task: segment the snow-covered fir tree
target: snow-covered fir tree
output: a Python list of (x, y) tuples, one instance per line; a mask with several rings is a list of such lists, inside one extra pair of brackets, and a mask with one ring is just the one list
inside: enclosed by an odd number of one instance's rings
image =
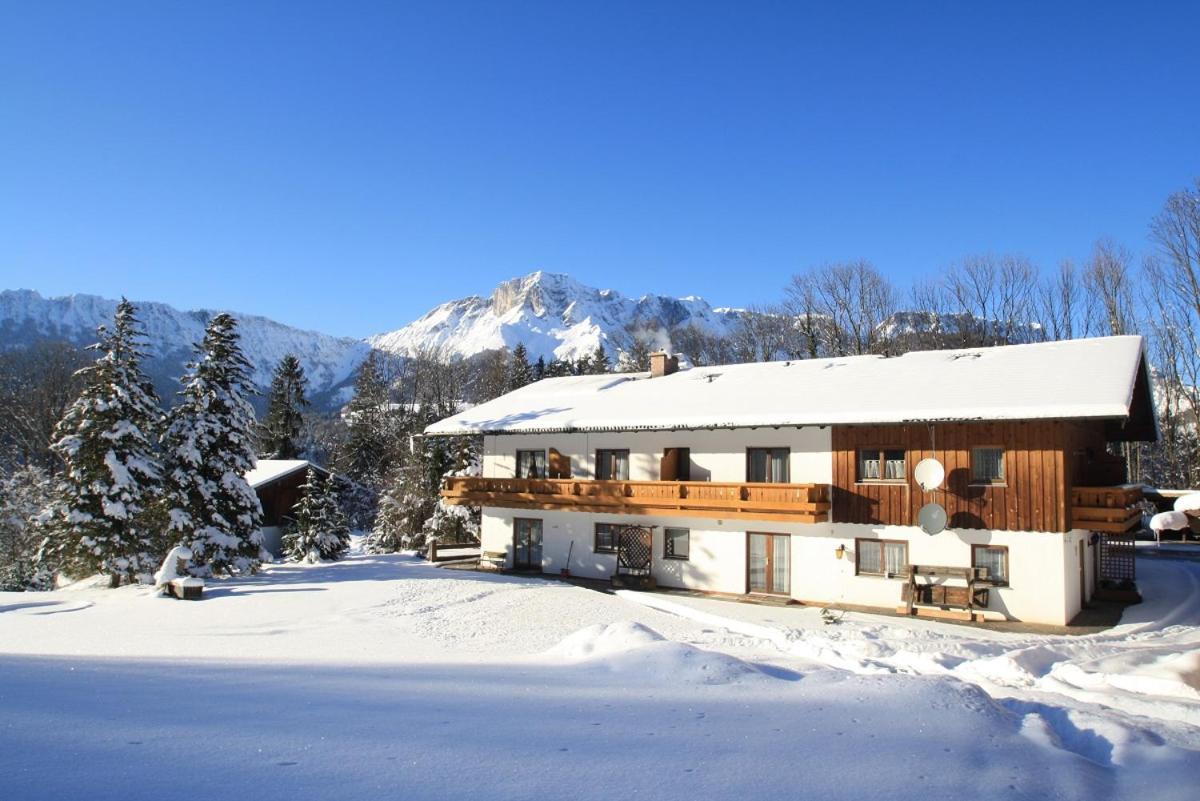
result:
[(534, 382), (534, 371), (528, 359), (528, 352), (523, 343), (518, 343), (514, 349), (511, 357), (509, 366), (508, 391), (513, 391)]
[(85, 383), (78, 399), (67, 409), (56, 430), (53, 448), (64, 464), (54, 518), (47, 522), (47, 535), (38, 558), (41, 566), (79, 577), (99, 572), (109, 576), (111, 587), (136, 578), (139, 573), (153, 572), (162, 544), (146, 520), (147, 508), (158, 494), (161, 468), (152, 444), (162, 415), (155, 394), (142, 369), (142, 334), (134, 305), (123, 298), (118, 304), (112, 328), (100, 327), (98, 343), (91, 348), (101, 354), (94, 364), (79, 371)]
[(300, 440), (304, 419), (304, 411), (310, 404), (306, 396), (308, 383), (300, 362), (294, 355), (288, 354), (280, 362), (273, 375), (268, 397), (267, 409), (260, 433), (260, 453), (263, 459), (298, 459), (302, 449)]
[(293, 520), (283, 538), (284, 551), (292, 560), (312, 562), (336, 560), (346, 553), (350, 543), (350, 531), (340, 505), (332, 477), (323, 479), (314, 468), (309, 467), (301, 498), (293, 510)]
[(592, 374), (603, 374), (611, 371), (611, 363), (607, 353), (602, 344), (598, 344), (590, 360), (590, 366)]
[(53, 482), (44, 470), (34, 465), (25, 465), (0, 478), (0, 591), (18, 591), (49, 588), (49, 574), (37, 564), (37, 552), (46, 533), (42, 515), (48, 515), (56, 501)]
[(248, 364), (241, 351), (235, 318), (223, 313), (213, 317), (198, 348), (198, 357), (182, 380), (181, 400), (171, 411), (162, 442), (167, 469), (165, 486), (169, 512), (168, 528), (173, 543), (188, 546), (193, 554), (190, 568), (195, 575), (254, 572), (264, 557), (260, 525), (262, 511), (257, 497), (244, 478), (256, 463), (254, 444), (255, 415), (247, 396), (254, 392), (248, 376)]
[(389, 387), (377, 354), (373, 351), (359, 368), (354, 385), (355, 393), (345, 412), (348, 430), (346, 441), (338, 459), (339, 469), (351, 480), (365, 487), (374, 489), (379, 487), (388, 469), (392, 445), (391, 407), (389, 401)]
[(436, 495), (430, 491), (426, 465), (423, 459), (413, 458), (393, 469), (380, 496), (379, 511), (373, 527), (364, 544), (365, 549), (372, 553), (385, 553), (408, 549), (418, 549), (424, 546), (424, 523), (431, 517), (437, 504)]

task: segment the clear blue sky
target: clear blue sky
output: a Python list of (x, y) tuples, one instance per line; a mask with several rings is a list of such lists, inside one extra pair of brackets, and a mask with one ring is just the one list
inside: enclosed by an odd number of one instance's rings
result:
[(253, 312), (337, 334), (364, 335), (401, 326), (440, 301), (487, 290), (504, 278), (543, 268), (628, 293), (700, 294), (723, 306), (773, 300), (790, 274), (815, 264), (865, 256), (902, 284), (971, 252), (1016, 252), (1049, 266), (1064, 257), (1084, 258), (1097, 236), (1112, 236), (1138, 252), (1146, 251), (1146, 225), (1167, 194), (1200, 175), (1200, 3), (840, 3), (479, 3), (51, 2), (0, 2), (0, 288), (29, 287), (47, 294), (85, 292)]

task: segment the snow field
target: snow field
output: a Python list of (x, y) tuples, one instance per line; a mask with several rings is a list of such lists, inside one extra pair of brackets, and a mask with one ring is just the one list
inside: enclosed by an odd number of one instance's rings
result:
[(614, 798), (703, 799), (741, 797), (844, 799), (970, 797), (988, 799), (1192, 799), (1200, 771), (1197, 657), (1200, 651), (1200, 564), (1139, 561), (1147, 601), (1110, 632), (1080, 637), (1029, 635), (854, 613), (827, 627), (816, 609), (748, 605), (680, 595), (604, 594), (553, 581), (440, 569), (408, 557), (355, 554), (340, 563), (310, 565), (279, 564), (252, 578), (210, 582), (203, 602), (157, 598), (149, 588), (98, 589), (83, 583), (55, 593), (0, 594), (0, 770), (6, 799), (156, 797), (174, 785), (203, 798)]

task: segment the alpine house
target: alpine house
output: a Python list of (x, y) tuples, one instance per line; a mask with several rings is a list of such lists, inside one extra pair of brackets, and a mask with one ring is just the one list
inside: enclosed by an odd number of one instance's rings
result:
[(1069, 623), (1099, 590), (1127, 587), (1132, 577), (1132, 531), (1140, 526), (1140, 488), (1126, 485), (1126, 465), (1114, 443), (1152, 440), (1157, 436), (1142, 338), (1124, 336), (962, 350), (729, 365), (679, 370), (674, 356), (654, 354), (650, 373), (547, 378), (440, 421), (425, 430), (429, 436), (482, 435), (484, 446), (481, 476), (447, 478), (441, 495), (449, 503), (482, 506), (482, 548), (503, 556), (507, 568), (723, 593), (776, 595), (804, 602), (1055, 624)]

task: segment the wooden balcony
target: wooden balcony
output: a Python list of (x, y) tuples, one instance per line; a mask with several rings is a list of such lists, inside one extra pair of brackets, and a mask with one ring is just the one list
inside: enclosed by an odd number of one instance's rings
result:
[(483, 505), (520, 509), (756, 520), (801, 523), (816, 523), (829, 521), (828, 486), (813, 484), (735, 483), (673, 481), (602, 481), (579, 479), (537, 479), (450, 477), (445, 480), (441, 496), (449, 504)]
[(1143, 492), (1141, 486), (1109, 486), (1105, 487), (1073, 487), (1072, 492), (1072, 527), (1100, 532), (1121, 534), (1135, 531), (1141, 527), (1142, 511), (1135, 506), (1143, 500)]

